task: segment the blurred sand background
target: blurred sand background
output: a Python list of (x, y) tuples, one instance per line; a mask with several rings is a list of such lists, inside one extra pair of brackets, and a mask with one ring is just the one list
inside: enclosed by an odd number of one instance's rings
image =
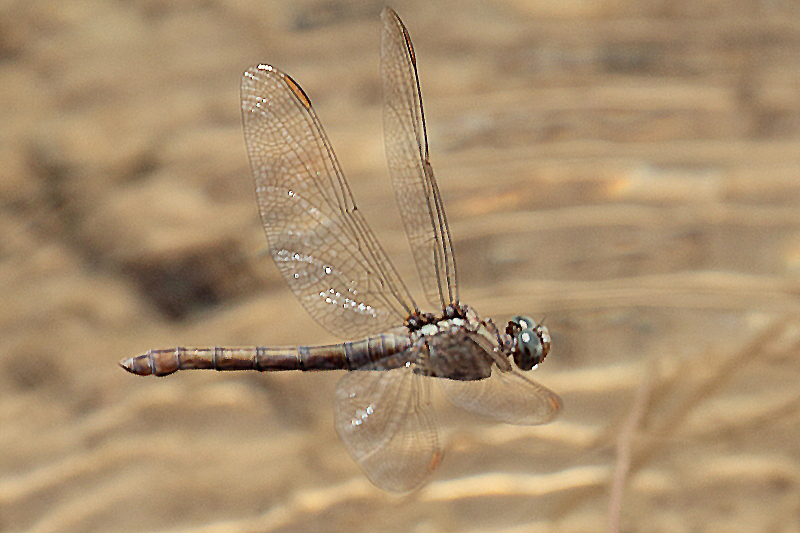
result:
[(385, 168), (380, 114), (379, 1), (0, 1), (0, 531), (62, 532), (485, 531), (593, 532), (620, 525), (623, 531), (800, 531), (800, 28), (800, 6), (791, 0), (522, 1), (394, 2), (416, 45), (433, 161), (451, 221), (464, 301), (501, 321), (518, 312), (544, 317), (554, 336), (553, 353), (533, 377), (561, 394), (566, 407), (556, 423), (534, 429), (497, 425), (456, 411), (437, 399), (448, 444), (445, 460), (430, 485), (408, 496), (389, 496), (370, 485), (335, 437), (330, 403), (338, 374), (182, 373), (161, 379), (132, 377), (115, 365), (123, 357), (171, 345), (309, 344), (334, 340), (307, 316), (280, 278), (265, 252), (241, 131), (237, 84), (243, 69), (267, 61), (290, 73), (310, 95), (361, 206), (407, 281), (416, 281)]

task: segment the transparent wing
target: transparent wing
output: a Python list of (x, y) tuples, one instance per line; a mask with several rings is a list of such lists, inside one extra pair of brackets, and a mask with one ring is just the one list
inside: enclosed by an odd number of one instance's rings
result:
[(555, 393), (533, 381), (514, 369), (503, 371), (494, 366), (490, 377), (474, 381), (459, 381), (447, 379), (438, 380), (447, 398), (455, 405), (468, 411), (506, 423), (518, 425), (535, 425), (544, 424), (554, 419), (561, 408), (561, 400)]
[(383, 489), (396, 492), (408, 492), (424, 484), (441, 461), (442, 455), (435, 418), (430, 399), (430, 378), (414, 373), (413, 361), (418, 357), (413, 348), (391, 358), (392, 362), (380, 361), (363, 369), (349, 372), (340, 380), (336, 388), (334, 411), (336, 429), (348, 452), (374, 484)]
[(381, 246), (359, 212), (327, 138), (307, 96), (289, 76), (268, 65), (258, 65), (247, 70), (242, 77), (241, 96), (245, 140), (255, 182), (262, 223), (269, 243), (269, 252), (289, 285), (311, 316), (332, 333), (344, 337), (358, 337), (376, 333), (401, 323), (415, 305)]
[(438, 308), (458, 300), (456, 268), (448, 226), (442, 201), (429, 159), (425, 122), (414, 53), (408, 32), (395, 12), (387, 6), (381, 14), (383, 23), (381, 53), (381, 64), (384, 106), (384, 134), (388, 165), (405, 229), (428, 302)]

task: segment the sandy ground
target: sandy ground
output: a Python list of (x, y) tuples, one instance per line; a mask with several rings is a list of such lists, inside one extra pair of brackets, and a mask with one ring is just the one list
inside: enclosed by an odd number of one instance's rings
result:
[(309, 344), (334, 340), (303, 312), (264, 253), (240, 125), (238, 89), (240, 73), (252, 63), (271, 62), (298, 79), (315, 104), (365, 214), (408, 281), (415, 277), (386, 173), (381, 135), (378, 2), (133, 1), (0, 1), (0, 447), (0, 530), (37, 532), (496, 531), (649, 531), (800, 531), (800, 298), (800, 9), (790, 0), (728, 2), (682, 1), (399, 2), (394, 5), (414, 37), (425, 99), (433, 161), (451, 220), (464, 301), (500, 321), (520, 312), (545, 317), (554, 337), (554, 351), (535, 377), (562, 395), (565, 407), (558, 421), (536, 429), (496, 425), (456, 411), (438, 397), (447, 456), (430, 485), (408, 496), (390, 496), (371, 486), (335, 437), (330, 406), (337, 373), (264, 375), (187, 372), (160, 379), (132, 377), (116, 366), (117, 359), (158, 347), (212, 344)]

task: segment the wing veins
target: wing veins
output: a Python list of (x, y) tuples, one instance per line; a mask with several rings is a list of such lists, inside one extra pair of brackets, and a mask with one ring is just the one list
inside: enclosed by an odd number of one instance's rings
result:
[[(391, 165), (403, 165), (404, 161), (390, 161), (390, 167), (400, 203), (405, 227), (412, 249), (428, 240), (432, 243), (432, 256), (429, 264), (423, 252), (414, 250), (419, 273), (430, 301), (433, 280), (428, 275), (429, 270), (436, 280), (435, 290), (438, 294), (440, 304), (455, 303), (458, 298), (456, 269), (448, 223), (441, 197), (429, 160), (426, 126), (416, 61), (410, 37), (407, 30), (394, 11), (387, 7), (382, 15), (384, 22), (384, 42), (382, 49), (384, 92), (392, 98), (385, 103), (386, 122), (394, 128), (400, 128), (399, 133), (412, 141), (416, 148), (416, 161), (407, 161), (414, 167), (410, 175), (403, 166), (395, 167)], [(430, 225), (430, 233), (428, 238), (412, 229), (416, 221), (413, 217), (422, 215), (425, 211)], [(400, 197), (407, 193), (425, 196), (416, 200), (417, 209), (421, 208), (422, 212), (414, 210), (414, 205), (404, 204)], [(406, 152), (403, 143), (387, 139), (387, 149), (398, 150), (403, 160)], [(406, 192), (405, 179), (418, 180), (418, 185), (414, 185)], [(412, 209), (406, 213), (403, 209)]]

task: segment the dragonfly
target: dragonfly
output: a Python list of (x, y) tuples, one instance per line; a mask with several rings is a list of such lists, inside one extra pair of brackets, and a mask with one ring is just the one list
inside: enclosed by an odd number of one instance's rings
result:
[(347, 451), (374, 484), (387, 491), (408, 492), (423, 486), (441, 462), (443, 451), (431, 398), (431, 382), (438, 383), (446, 398), (457, 407), (509, 424), (539, 425), (553, 420), (562, 406), (558, 395), (526, 376), (546, 358), (552, 342), (547, 327), (525, 316), (515, 316), (502, 329), (459, 300), (456, 264), (446, 213), (429, 158), (425, 120), (414, 51), (408, 31), (396, 13), (388, 7), (382, 11), (381, 64), (385, 149), (396, 198), (427, 302), (435, 312), (422, 311), (358, 208), (328, 139), (306, 93), (289, 75), (265, 63), (247, 69), (240, 82), (244, 134), (261, 218), (271, 256), (286, 282), (309, 314), (333, 335), (357, 340), (321, 346), (267, 347), (180, 347), (154, 350), (120, 361), (121, 366), (134, 374), (163, 376), (184, 369), (279, 371), (348, 370), (335, 386), (334, 426)]

